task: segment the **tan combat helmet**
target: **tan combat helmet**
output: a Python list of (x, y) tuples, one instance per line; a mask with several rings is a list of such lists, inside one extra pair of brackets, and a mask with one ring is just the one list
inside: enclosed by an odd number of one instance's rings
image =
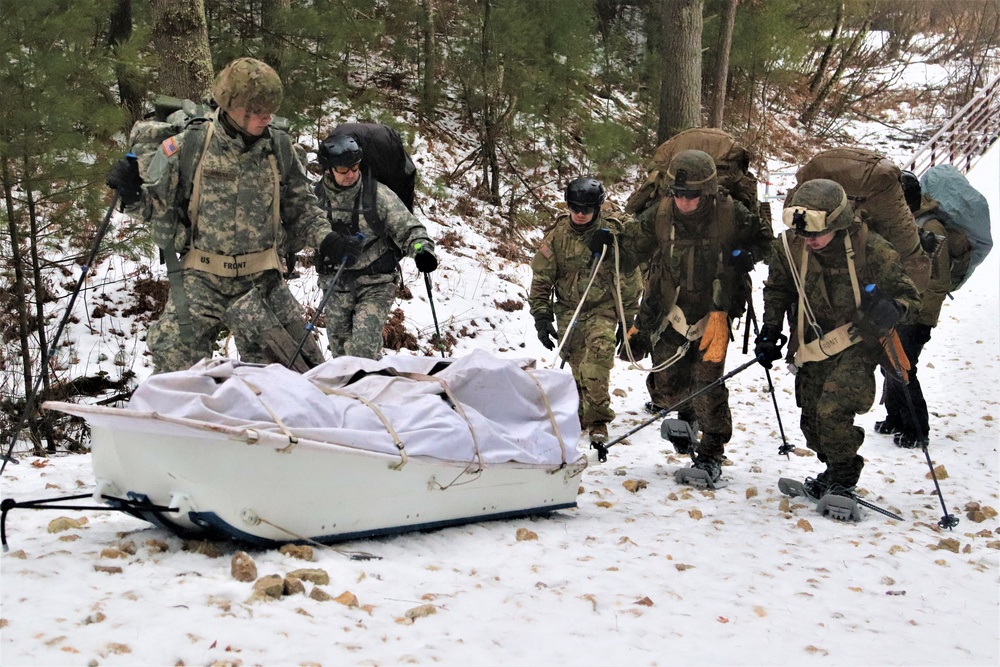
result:
[(849, 227), (855, 218), (844, 188), (835, 181), (827, 179), (812, 179), (801, 184), (795, 192), (788, 207), (783, 210), (782, 219), (784, 224), (801, 235), (816, 236)]
[(238, 108), (245, 108), (248, 112), (263, 115), (274, 114), (280, 106), (283, 96), (283, 88), (280, 77), (274, 69), (262, 61), (244, 56), (231, 62), (218, 74), (213, 87), (213, 96), (221, 108), (227, 111)]
[(716, 194), (718, 190), (718, 182), (716, 166), (713, 157), (702, 151), (689, 149), (677, 153), (669, 162), (666, 174), (666, 184), (675, 196), (682, 196), (697, 197), (703, 194), (710, 195)]

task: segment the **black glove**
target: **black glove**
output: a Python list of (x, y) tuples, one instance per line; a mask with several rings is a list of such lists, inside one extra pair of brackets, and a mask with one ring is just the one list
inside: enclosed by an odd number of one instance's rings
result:
[[(651, 337), (647, 331), (642, 329), (637, 329), (628, 339), (629, 350), (630, 348), (634, 361), (640, 361), (651, 353), (652, 349)], [(623, 343), (618, 356), (624, 361), (629, 361), (627, 351)]]
[(935, 258), (941, 246), (941, 243), (946, 240), (945, 238), (933, 233), (933, 232), (921, 230), (919, 233), (920, 244), (925, 253), (932, 258)]
[(589, 249), (595, 256), (600, 256), (606, 247), (611, 247), (614, 242), (614, 237), (611, 231), (606, 228), (601, 228), (594, 231), (589, 243)]
[(724, 253), (723, 260), (724, 265), (728, 266), (740, 273), (748, 273), (753, 270), (755, 262), (752, 252), (748, 250), (737, 248), (728, 253)]
[(141, 198), (143, 181), (139, 173), (137, 158), (130, 154), (116, 162), (109, 171), (106, 178), (106, 186), (118, 192), (120, 201), (123, 206), (130, 206), (138, 202)]
[(619, 355), (621, 355), (623, 351), (623, 341), (628, 334), (627, 332), (634, 326), (635, 316), (626, 316), (624, 324), (619, 320), (616, 331), (616, 339), (615, 344)]
[(556, 344), (558, 341), (558, 334), (553, 326), (551, 316), (539, 316), (535, 318), (535, 327), (539, 340), (546, 349), (551, 350), (555, 349)]
[(421, 272), (426, 273), (430, 273), (437, 269), (438, 263), (436, 257), (432, 252), (425, 250), (420, 250), (414, 255), (414, 259), (417, 269)]
[(781, 347), (787, 342), (787, 337), (782, 334), (780, 327), (770, 324), (765, 324), (758, 335), (755, 340), (754, 353), (757, 361), (763, 366), (769, 370), (772, 366), (773, 362), (781, 359), (782, 355)]
[(343, 261), (347, 268), (355, 263), (363, 251), (362, 239), (355, 235), (345, 235), (338, 232), (331, 232), (323, 239), (319, 250), (320, 258), (328, 272), (336, 270)]
[(876, 296), (868, 300), (862, 300), (861, 312), (862, 320), (858, 324), (871, 330), (879, 336), (884, 336), (899, 322), (902, 308), (895, 300)]

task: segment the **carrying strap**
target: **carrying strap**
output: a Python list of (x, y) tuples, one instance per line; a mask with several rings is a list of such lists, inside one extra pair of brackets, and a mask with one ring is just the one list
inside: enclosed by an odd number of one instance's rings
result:
[[(795, 357), (795, 364), (800, 367), (804, 363), (825, 360), (863, 340), (850, 321), (829, 332), (824, 332), (819, 325), (805, 291), (805, 281), (808, 271), (810, 253), (804, 241), (796, 239), (801, 249), (798, 268), (796, 267), (788, 238), (792, 232), (787, 231), (781, 235), (783, 248), (789, 265), (791, 275), (799, 296), (797, 312), (797, 332), (798, 346)], [(860, 307), (861, 301), (860, 285), (856, 268), (856, 255), (850, 233), (845, 233), (844, 238), (845, 254), (856, 308)], [(863, 225), (859, 231), (859, 245), (867, 244), (867, 227)], [(804, 336), (806, 322), (816, 337), (807, 344)]]

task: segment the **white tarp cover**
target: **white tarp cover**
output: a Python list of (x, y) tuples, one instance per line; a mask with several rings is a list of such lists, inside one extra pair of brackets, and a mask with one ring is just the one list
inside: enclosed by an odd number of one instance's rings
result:
[[(537, 464), (574, 462), (583, 456), (575, 449), (581, 430), (577, 414), (578, 396), (571, 373), (552, 369), (533, 369), (533, 360), (504, 360), (480, 350), (453, 360), (424, 357), (390, 356), (378, 361), (353, 357), (337, 357), (301, 375), (276, 364), (260, 367), (224, 360), (200, 363), (188, 370), (154, 375), (136, 389), (127, 409), (150, 412), (214, 424), (283, 433), (282, 425), (295, 437), (398, 455), (393, 438), (375, 411), (355, 396), (368, 400), (378, 408), (401, 440), (407, 454), (456, 461), (475, 461), (478, 455), (484, 463), (515, 462)], [(324, 391), (335, 390), (352, 396), (332, 395)], [(451, 400), (456, 400), (462, 410), (452, 407)], [(556, 435), (549, 409), (559, 431)]]

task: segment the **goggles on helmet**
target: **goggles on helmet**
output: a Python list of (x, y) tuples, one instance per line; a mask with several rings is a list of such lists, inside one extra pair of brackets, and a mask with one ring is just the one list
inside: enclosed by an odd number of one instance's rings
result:
[(824, 211), (811, 209), (800, 206), (791, 206), (783, 209), (782, 220), (785, 225), (800, 235), (806, 236), (821, 235), (828, 232), (827, 223), (829, 217), (837, 218), (842, 209), (838, 208), (832, 215)]
[(350, 166), (335, 166), (331, 168), (335, 173), (343, 175), (359, 171), (360, 167), (360, 163), (356, 163)]
[(690, 200), (699, 198), (702, 194), (701, 190), (677, 187), (671, 188), (673, 197), (683, 199), (688, 199)]

